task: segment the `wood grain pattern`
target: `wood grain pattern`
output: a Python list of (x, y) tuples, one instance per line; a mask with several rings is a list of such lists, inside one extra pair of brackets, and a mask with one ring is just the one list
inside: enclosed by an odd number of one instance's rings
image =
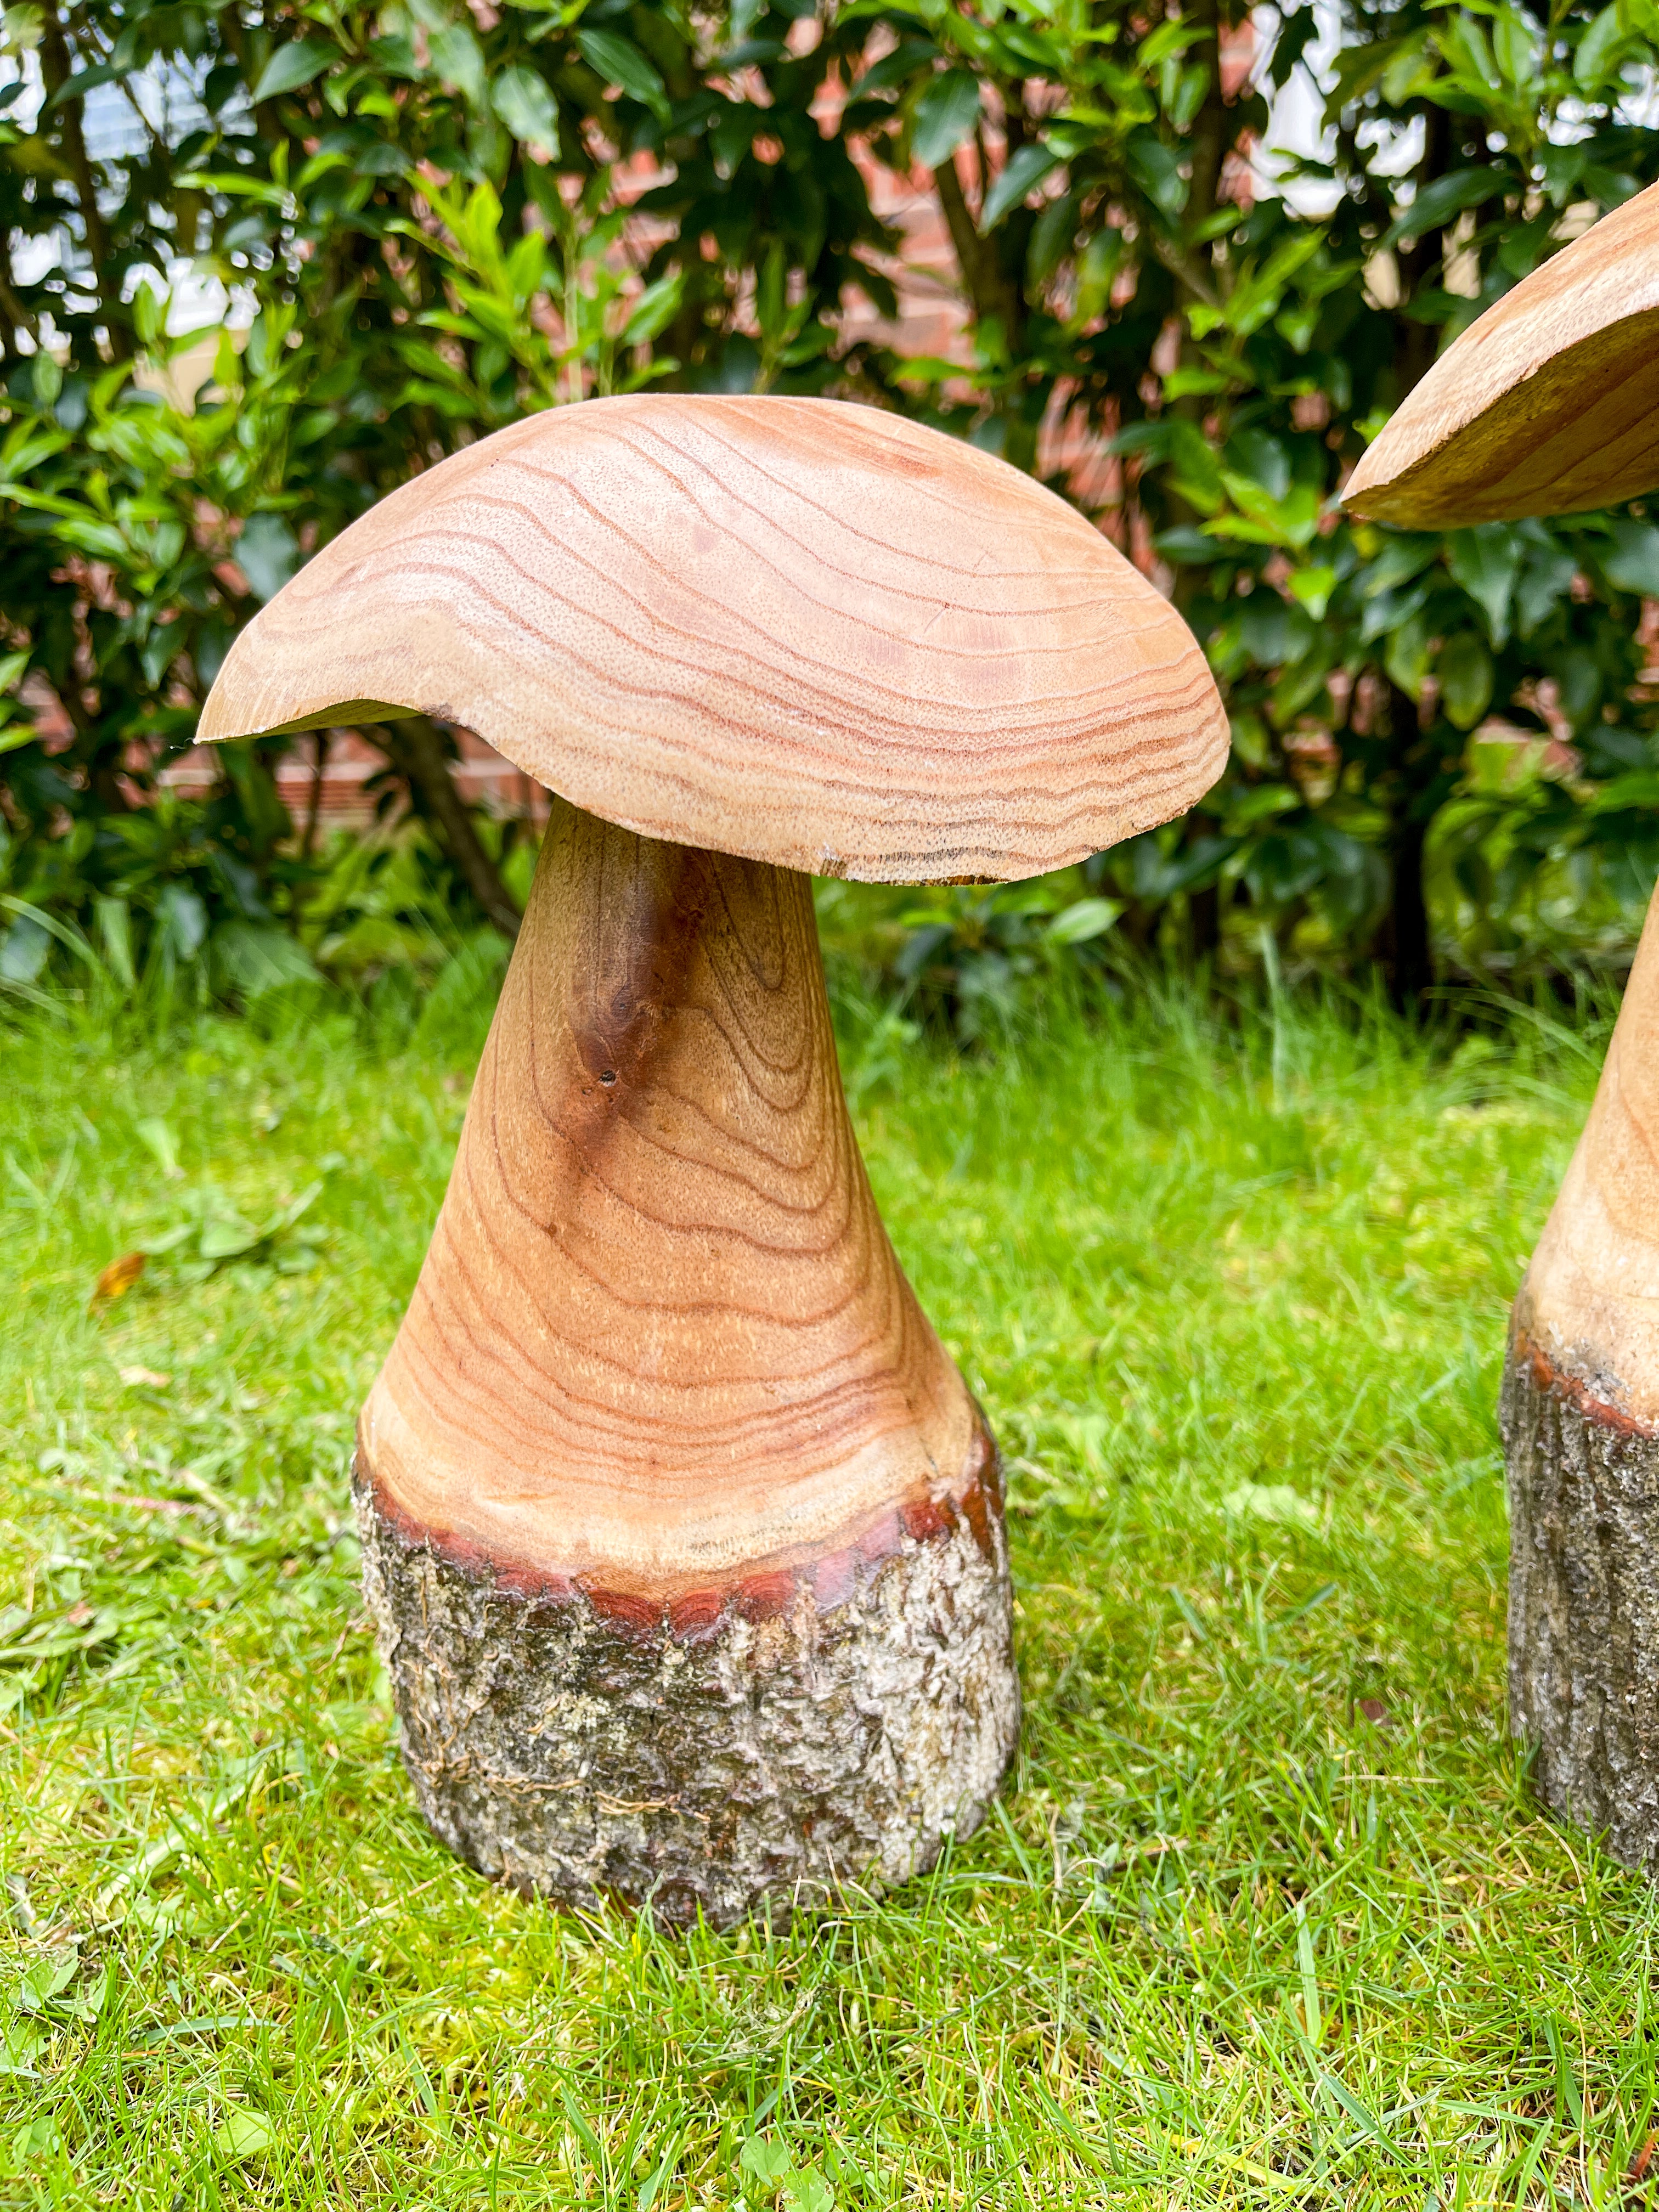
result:
[(1516, 1299), (1515, 1318), (1517, 1342), (1576, 1389), (1582, 1407), (1614, 1428), (1659, 1437), (1659, 904), (1650, 911), (1589, 1118)]
[(1617, 504), (1659, 487), (1659, 185), (1634, 197), (1523, 280), (1462, 333), (1407, 398), (1365, 455), (1344, 490), (1344, 504), (1359, 514), (1410, 527), (1440, 528)]
[(644, 1613), (775, 1579), (787, 1591), (801, 1564), (856, 1560), (975, 1511), (990, 1449), (975, 1404), (910, 1291), (876, 1211), (842, 1100), (808, 879), (768, 866), (649, 841), (556, 804), (522, 928), (470, 1103), (449, 1190), (409, 1311), (361, 1417), (360, 1465), (389, 1515), (518, 1583), (554, 1595), (577, 1588)]
[(419, 712), (471, 726), (522, 769), (583, 809), (650, 836), (821, 873), (889, 881), (1016, 878), (1071, 862), (1180, 813), (1216, 779), (1227, 756), (1227, 722), (1204, 657), (1177, 614), (1084, 518), (1027, 477), (969, 446), (880, 411), (825, 400), (653, 395), (593, 401), (544, 413), (492, 435), (393, 493), (316, 556), (237, 639), (208, 700), (198, 733), (207, 740)]

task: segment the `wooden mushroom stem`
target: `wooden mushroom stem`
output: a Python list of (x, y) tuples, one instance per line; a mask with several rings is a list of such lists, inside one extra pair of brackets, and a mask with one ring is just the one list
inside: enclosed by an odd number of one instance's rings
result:
[(1659, 895), (1655, 895), (1588, 1121), (1516, 1302), (1501, 1407), (1511, 1496), (1510, 1709), (1515, 1732), (1539, 1746), (1538, 1781), (1547, 1802), (1601, 1834), (1620, 1858), (1659, 1867)]
[(362, 1417), (362, 1459), (392, 1508), (447, 1544), (543, 1587), (582, 1583), (649, 1607), (800, 1567), (975, 1489), (987, 1456), (977, 1410), (904, 1279), (874, 1205), (842, 1094), (808, 878), (778, 868), (643, 839), (556, 801), (511, 969), (474, 1087), (450, 1188), (407, 1316)]
[(423, 1808), (438, 1833), (490, 1873), (586, 1905), (603, 1892), (653, 1899), (665, 1917), (732, 1920), (765, 1898), (821, 1894), (842, 1878), (902, 1879), (978, 1820), (1014, 1746), (1018, 1710), (995, 1453), (973, 1399), (915, 1300), (877, 1214), (840, 1085), (808, 878), (770, 866), (653, 842), (556, 802), (511, 966), (469, 1106), (451, 1184), (410, 1309), (361, 1417), (357, 1474), (367, 1586), (404, 1722), (405, 1752)]

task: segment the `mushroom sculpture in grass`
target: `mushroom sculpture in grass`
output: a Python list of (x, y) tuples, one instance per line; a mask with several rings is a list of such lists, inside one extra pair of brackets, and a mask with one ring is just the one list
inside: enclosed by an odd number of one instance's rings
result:
[[(1650, 908), (1590, 1115), (1515, 1304), (1500, 1408), (1510, 1499), (1510, 1705), (1512, 1730), (1539, 1746), (1538, 1786), (1548, 1804), (1601, 1835), (1620, 1859), (1659, 1870), (1659, 893)], [(1366, 515), (1415, 527), (1442, 527), (1616, 504), (1659, 487), (1659, 186), (1630, 200), (1516, 286), (1461, 336), (1408, 397), (1347, 483), (1344, 503)]]
[(874, 1206), (841, 1090), (815, 926), (811, 872), (900, 883), (1016, 878), (1069, 862), (1186, 809), (1221, 770), (1227, 726), (1204, 659), (1177, 615), (1091, 526), (1027, 477), (965, 445), (877, 411), (819, 400), (654, 396), (598, 400), (539, 415), (474, 445), (389, 496), (313, 560), (237, 640), (202, 715), (201, 736), (222, 739), (422, 713), (470, 726), (557, 795), (434, 1236), (404, 1322), (361, 1415), (355, 1471), (367, 1580), (420, 1806), (437, 1834), (484, 1872), (568, 1903), (643, 1900), (670, 1923), (823, 1898), (841, 1881), (902, 1880), (980, 1820), (1016, 1744), (1019, 1709), (996, 1449), (975, 1401), (913, 1297)]

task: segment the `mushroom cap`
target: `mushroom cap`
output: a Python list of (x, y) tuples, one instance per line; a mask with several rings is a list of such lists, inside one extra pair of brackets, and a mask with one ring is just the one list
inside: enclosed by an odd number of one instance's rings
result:
[(1343, 505), (1376, 520), (1413, 527), (1442, 528), (1614, 505), (1659, 487), (1659, 185), (1639, 193), (1534, 271), (1467, 328), (1413, 389), (1368, 450), (1344, 490)]
[(278, 733), (419, 713), (471, 728), (526, 772), (586, 811), (644, 835), (809, 872), (893, 882), (1018, 878), (1071, 862), (1182, 812), (1218, 776), (1227, 756), (1228, 724), (1205, 657), (1178, 614), (1088, 521), (1026, 475), (966, 444), (872, 408), (805, 398), (641, 395), (586, 402), (537, 414), (464, 450), (393, 492), (317, 554), (235, 640), (201, 715), (202, 740)]

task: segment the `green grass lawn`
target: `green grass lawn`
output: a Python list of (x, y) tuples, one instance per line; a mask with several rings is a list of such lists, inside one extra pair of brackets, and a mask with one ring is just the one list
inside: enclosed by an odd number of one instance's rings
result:
[[(1492, 1416), (1507, 1304), (1589, 1099), (1598, 1050), (1522, 1028), (1510, 1045), (1430, 1052), (1389, 1026), (1305, 1013), (1230, 1026), (1176, 1001), (975, 1065), (855, 1036), (847, 1054), (874, 1182), (917, 1289), (992, 1414), (1007, 1456), (1027, 1725), (1023, 1759), (994, 1818), (927, 1881), (776, 1933), (664, 1938), (626, 1915), (580, 1923), (495, 1890), (443, 1853), (415, 1817), (357, 1590), (345, 1475), (353, 1416), (407, 1297), (443, 1186), (467, 1088), (460, 1042), (377, 1051), (343, 1013), (270, 1034), (222, 1019), (111, 1043), (88, 1018), (33, 1016), (0, 1037), (5, 1317), (0, 1458), (0, 2205), (653, 2208), (1632, 2204), (1656, 2103), (1653, 1892), (1540, 1815), (1503, 1725), (1505, 1518)], [(123, 1297), (88, 1308), (100, 1269), (172, 1225), (190, 1232)], [(311, 1209), (241, 1256), (210, 1260), (283, 1215), (320, 1178)]]

